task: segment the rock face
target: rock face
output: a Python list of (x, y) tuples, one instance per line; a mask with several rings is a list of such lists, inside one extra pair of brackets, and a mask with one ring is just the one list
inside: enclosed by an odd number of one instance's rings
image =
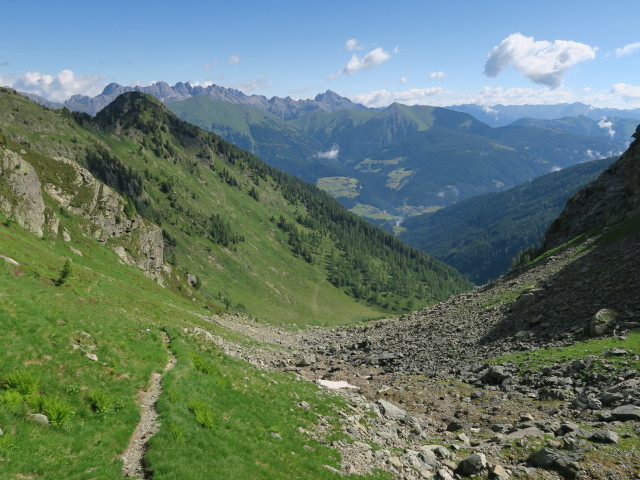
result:
[(3, 214), (12, 219), (22, 227), (30, 231), (39, 237), (43, 237), (45, 226), (45, 205), (42, 197), (40, 180), (32, 166), (25, 161), (16, 153), (4, 148), (0, 148), (0, 210)]
[(599, 226), (607, 226), (631, 216), (640, 214), (640, 126), (632, 137), (636, 139), (618, 161), (613, 164), (588, 185), (569, 199), (564, 210), (558, 219), (553, 222), (543, 241), (543, 247), (547, 250), (562, 244), (574, 237)]
[(62, 157), (52, 158), (57, 174), (47, 175), (48, 182), (43, 185), (36, 171), (19, 153), (0, 147), (0, 211), (24, 228), (40, 237), (46, 234), (58, 237), (60, 220), (45, 204), (45, 195), (70, 212), (88, 221), (81, 225), (85, 232), (101, 243), (109, 245), (125, 263), (139, 267), (149, 277), (161, 282), (164, 259), (164, 244), (161, 229), (136, 214), (126, 214), (126, 202), (117, 192), (99, 181), (88, 171), (73, 161)]

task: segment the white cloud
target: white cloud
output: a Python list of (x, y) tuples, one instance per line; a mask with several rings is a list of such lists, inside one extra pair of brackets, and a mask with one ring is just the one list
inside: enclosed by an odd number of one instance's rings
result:
[(52, 101), (61, 102), (76, 94), (91, 96), (95, 96), (101, 93), (105, 85), (104, 77), (91, 74), (75, 75), (73, 71), (69, 70), (63, 70), (54, 75), (37, 72), (28, 72), (19, 76), (4, 76), (0, 75), (0, 84), (24, 92), (36, 94)]
[(640, 101), (640, 86), (634, 86), (629, 84), (623, 83), (618, 83), (613, 86), (612, 93), (619, 95), (621, 95), (625, 102), (636, 102)]
[(429, 78), (434, 79), (444, 78), (445, 76), (445, 72), (441, 71), (437, 71), (429, 73)]
[(606, 117), (602, 117), (597, 123), (598, 126), (603, 129), (607, 131), (607, 133), (610, 137), (614, 137), (616, 133), (614, 129), (612, 128), (613, 126), (613, 122)]
[(240, 62), (240, 57), (235, 55), (231, 56), (230, 55), (228, 62), (229, 65), (234, 65)]
[(490, 52), (489, 57), (485, 65), (484, 74), (490, 77), (495, 77), (510, 65), (535, 83), (545, 85), (552, 89), (561, 87), (564, 73), (570, 68), (581, 62), (595, 58), (597, 49), (585, 44), (571, 41), (557, 40), (553, 42), (545, 41), (534, 41), (533, 37), (527, 37), (519, 33), (514, 33), (506, 38)]
[(356, 39), (351, 39), (347, 40), (344, 46), (344, 49), (348, 51), (362, 50), (364, 48), (362, 44)]
[(390, 92), (384, 89), (370, 92), (353, 96), (352, 100), (363, 105), (371, 107), (384, 107), (395, 102), (411, 105), (418, 104), (428, 104), (427, 99), (431, 98), (444, 93), (444, 87), (434, 87), (423, 89), (413, 89), (397, 92)]
[(640, 42), (635, 42), (616, 49), (615, 52), (616, 57), (620, 57), (632, 54), (638, 51), (640, 51)]
[(407, 77), (401, 77), (399, 80), (399, 81), (401, 84), (405, 84), (409, 82), (408, 81)]
[(370, 69), (385, 62), (391, 58), (391, 55), (380, 47), (379, 47), (371, 51), (361, 58), (354, 54), (344, 69), (344, 74), (350, 75), (362, 69)]
[(327, 151), (323, 152), (317, 152), (316, 157), (324, 159), (334, 160), (337, 159), (339, 152), (339, 145), (335, 144)]
[[(392, 55), (380, 47), (373, 49), (361, 58), (356, 54), (353, 55), (343, 70), (328, 76), (328, 80), (332, 80), (343, 74), (350, 75), (364, 69), (370, 69), (381, 64), (390, 59)], [(393, 53), (397, 53), (395, 49)]]

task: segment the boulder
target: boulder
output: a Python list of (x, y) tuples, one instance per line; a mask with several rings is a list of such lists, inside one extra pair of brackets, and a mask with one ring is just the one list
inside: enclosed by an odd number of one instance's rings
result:
[(620, 320), (621, 316), (620, 312), (610, 308), (605, 308), (600, 310), (590, 319), (589, 326), (589, 335), (592, 337), (596, 337), (601, 336), (613, 329), (613, 325)]
[(577, 462), (583, 457), (576, 453), (562, 453), (550, 448), (544, 448), (531, 454), (527, 460), (529, 464), (535, 467), (550, 470), (554, 470), (558, 472), (565, 478), (570, 479), (574, 479), (579, 468)]
[(611, 413), (613, 418), (617, 420), (640, 420), (640, 407), (633, 405), (624, 405), (614, 409)]
[(487, 468), (487, 462), (486, 458), (484, 454), (473, 454), (468, 456), (461, 460), (456, 469), (456, 473), (457, 473), (463, 476), (468, 476), (476, 474), (481, 472)]
[(303, 367), (310, 366), (316, 363), (316, 359), (315, 355), (311, 354), (306, 354), (308, 355), (303, 355), (297, 358), (295, 364), (299, 367)]
[(589, 440), (600, 443), (617, 444), (619, 440), (618, 434), (610, 430), (600, 430), (591, 435)]
[(389, 402), (385, 400), (378, 400), (377, 402), (381, 409), (382, 414), (386, 417), (392, 420), (396, 420), (397, 421), (405, 419), (407, 415), (406, 411)]
[(30, 414), (27, 418), (32, 421), (48, 426), (50, 425), (49, 420), (47, 416), (42, 414)]
[(505, 468), (499, 465), (492, 465), (489, 469), (489, 478), (495, 480), (508, 480), (510, 477), (509, 473), (505, 470)]

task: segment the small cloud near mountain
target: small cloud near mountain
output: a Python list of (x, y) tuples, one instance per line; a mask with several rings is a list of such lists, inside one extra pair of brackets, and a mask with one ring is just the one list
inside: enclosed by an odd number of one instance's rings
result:
[(317, 152), (316, 157), (324, 159), (333, 160), (337, 159), (339, 154), (339, 145), (335, 144), (327, 151), (323, 152)]
[(602, 117), (597, 123), (598, 126), (603, 129), (606, 130), (608, 135), (613, 138), (614, 137), (616, 133), (614, 129), (612, 128), (613, 126), (613, 122), (606, 117)]

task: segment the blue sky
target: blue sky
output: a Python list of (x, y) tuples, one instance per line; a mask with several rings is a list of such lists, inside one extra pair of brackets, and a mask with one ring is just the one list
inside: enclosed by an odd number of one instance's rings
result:
[(198, 2), (80, 1), (43, 1), (19, 2), (2, 0), (3, 23), (0, 32), (0, 84), (61, 101), (74, 94), (97, 95), (110, 81), (126, 85), (148, 85), (156, 81), (187, 82), (204, 85), (213, 83), (255, 94), (309, 98), (328, 89), (370, 106), (383, 106), (395, 101), (410, 104), (449, 105), (463, 103), (500, 104), (580, 102), (628, 109), (640, 107), (640, 30), (637, 26), (637, 1), (564, 0), (508, 1), (324, 1), (320, 2), (290, 1)]

